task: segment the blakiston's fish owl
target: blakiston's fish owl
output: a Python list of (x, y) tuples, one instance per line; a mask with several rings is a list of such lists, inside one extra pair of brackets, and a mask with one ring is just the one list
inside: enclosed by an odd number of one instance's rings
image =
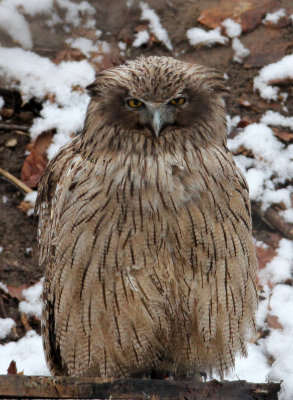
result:
[(215, 371), (221, 375), (233, 365), (236, 351), (245, 352), (245, 337), (247, 330), (254, 330), (254, 317), (257, 301), (255, 279), (257, 265), (251, 231), (250, 207), (247, 184), (226, 146), (226, 119), (222, 95), (225, 90), (220, 75), (209, 68), (164, 57), (148, 57), (99, 73), (95, 82), (88, 87), (91, 97), (83, 132), (61, 150), (49, 164), (41, 181), (37, 205), (40, 217), (39, 232), (41, 259), (46, 265), (44, 286), (43, 339), (47, 362), (53, 374), (106, 377), (136, 377), (169, 372), (179, 377), (192, 377), (198, 371)]

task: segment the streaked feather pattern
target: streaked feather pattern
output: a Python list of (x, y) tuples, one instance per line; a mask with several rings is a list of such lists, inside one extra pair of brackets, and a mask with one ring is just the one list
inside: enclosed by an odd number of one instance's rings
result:
[[(236, 166), (226, 145), (225, 113), (221, 96), (224, 88), (218, 74), (210, 69), (164, 57), (148, 57), (101, 73), (90, 88), (92, 99), (90, 103), (83, 133), (62, 149), (49, 164), (40, 184), (38, 200), (41, 260), (46, 266), (42, 332), (47, 361), (52, 373), (59, 375), (115, 377), (148, 375), (153, 371), (168, 371), (178, 376), (192, 377), (197, 371), (216, 371), (221, 375), (232, 367), (236, 352), (245, 353), (245, 337), (248, 330), (254, 330), (254, 317), (257, 301), (255, 279), (257, 265), (251, 231), (250, 205), (246, 180)], [(161, 102), (178, 95), (185, 90), (190, 94), (190, 108), (176, 114), (175, 126), (167, 126), (156, 140), (147, 127), (135, 125), (117, 99), (122, 92), (139, 99)]]

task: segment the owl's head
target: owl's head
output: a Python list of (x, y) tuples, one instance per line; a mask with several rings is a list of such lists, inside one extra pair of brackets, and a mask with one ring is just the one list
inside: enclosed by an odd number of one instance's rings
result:
[(155, 57), (140, 58), (115, 68), (106, 70), (98, 74), (96, 81), (87, 87), (92, 99), (88, 111), (86, 129), (93, 125), (97, 135), (100, 128), (115, 130), (116, 137), (124, 135), (124, 139), (142, 136), (154, 142), (166, 141), (169, 137), (174, 141), (174, 134), (179, 141), (181, 137), (201, 142), (214, 140), (225, 142), (226, 126), (226, 120), (222, 95), (226, 90), (222, 83), (223, 79), (220, 74), (209, 68), (197, 64), (187, 63), (168, 57)]

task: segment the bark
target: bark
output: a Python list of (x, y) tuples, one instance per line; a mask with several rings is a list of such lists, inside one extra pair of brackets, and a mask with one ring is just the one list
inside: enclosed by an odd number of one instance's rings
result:
[(0, 375), (0, 399), (14, 398), (15, 399), (39, 399), (43, 398), (52, 399), (102, 399), (147, 400), (252, 400), (277, 400), (277, 394), (281, 385), (274, 383), (250, 383), (243, 381), (228, 381), (224, 382), (212, 381), (206, 383), (190, 381), (149, 380), (137, 379), (122, 379), (114, 380), (110, 379), (90, 378), (48, 377), (13, 375)]

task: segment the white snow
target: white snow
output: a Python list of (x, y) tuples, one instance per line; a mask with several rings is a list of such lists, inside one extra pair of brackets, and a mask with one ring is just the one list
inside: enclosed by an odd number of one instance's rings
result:
[(253, 123), (244, 128), (234, 139), (228, 139), (228, 145), (231, 150), (236, 151), (241, 145), (253, 152), (254, 158), (250, 158), (247, 163), (243, 162), (247, 158), (242, 156), (236, 156), (235, 160), (245, 174), (247, 180), (249, 185), (251, 199), (261, 202), (263, 209), (266, 209), (270, 204), (282, 202), (289, 208), (291, 204), (290, 199), (290, 190), (285, 188), (276, 190), (275, 185), (282, 183), (293, 176), (293, 146), (290, 145), (286, 148), (274, 135), (273, 130), (263, 123)]
[(150, 37), (150, 36), (147, 30), (143, 30), (136, 33), (135, 34), (135, 39), (132, 44), (133, 47), (139, 47), (144, 44), (148, 42)]
[(15, 322), (13, 319), (9, 318), (0, 318), (0, 339), (4, 339), (10, 332), (14, 325), (15, 327)]
[(242, 28), (240, 24), (233, 20), (229, 18), (227, 19), (226, 19), (222, 22), (222, 26), (224, 26), (226, 33), (228, 37), (233, 38), (240, 36), (242, 32)]
[(57, 3), (59, 7), (65, 10), (65, 20), (66, 22), (71, 24), (75, 27), (78, 27), (82, 22), (82, 18), (84, 15), (91, 16), (95, 13), (95, 9), (87, 1), (73, 2), (70, 0), (56, 0)]
[(142, 20), (148, 20), (149, 22), (149, 26), (150, 32), (154, 34), (157, 39), (165, 44), (165, 46), (170, 50), (174, 49), (169, 38), (166, 30), (161, 24), (159, 16), (156, 13), (153, 9), (151, 9), (147, 3), (143, 1), (140, 2), (140, 7), (142, 12), (141, 17)]
[(264, 19), (263, 18), (263, 23), (269, 22), (275, 24), (277, 24), (280, 19), (286, 16), (286, 10), (282, 8), (273, 13), (267, 13)]
[(233, 60), (239, 63), (242, 63), (244, 58), (245, 58), (250, 54), (250, 50), (244, 46), (242, 42), (236, 37), (232, 39), (232, 48), (234, 51), (234, 53)]
[(20, 312), (26, 313), (26, 314), (35, 316), (40, 319), (41, 318), (42, 310), (41, 296), (42, 292), (43, 284), (43, 278), (41, 281), (36, 284), (35, 285), (23, 290), (22, 294), (25, 300), (21, 302), (20, 301), (19, 308)]
[(11, 361), (15, 360), (18, 371), (23, 371), (25, 375), (51, 375), (46, 365), (45, 360), (41, 337), (33, 330), (29, 330), (23, 338), (16, 342), (10, 342), (4, 345), (0, 345), (0, 374), (7, 374), (7, 370), (9, 366)]
[(230, 380), (245, 380), (249, 382), (255, 382), (257, 383), (266, 381), (266, 376), (270, 370), (264, 350), (264, 346), (262, 342), (258, 345), (247, 343), (247, 350), (248, 354), (247, 357), (236, 356), (235, 363), (235, 367), (229, 374), (225, 375), (225, 379)]
[(119, 41), (118, 44), (119, 49), (123, 51), (125, 51), (127, 46), (125, 42), (121, 41)]
[(4, 29), (12, 38), (14, 40), (20, 44), (26, 49), (32, 48), (33, 43), (32, 42), (32, 38), (28, 23), (23, 15), (19, 12), (14, 3), (9, 0), (3, 0), (0, 4), (0, 28)]
[(35, 0), (9, 0), (9, 3), (21, 10), (23, 10), (23, 12), (32, 16), (43, 13), (47, 14), (51, 12), (52, 10), (53, 4), (53, 0), (41, 0), (43, 1)]
[(36, 201), (37, 195), (37, 191), (33, 191), (31, 192), (26, 194), (24, 200), (24, 201), (29, 202), (34, 206)]
[(227, 40), (229, 39), (222, 35), (221, 34), (220, 26), (212, 30), (208, 31), (206, 31), (203, 29), (195, 27), (196, 28), (191, 28), (187, 30), (186, 34), (189, 41), (191, 45), (195, 45), (202, 44), (208, 46), (210, 46), (217, 43), (221, 44), (225, 44), (229, 41)]
[(277, 100), (279, 91), (279, 87), (269, 85), (269, 82), (273, 80), (284, 80), (289, 78), (293, 80), (293, 67), (292, 69), (293, 61), (293, 53), (284, 57), (279, 61), (268, 65), (264, 67), (260, 70), (258, 75), (254, 79), (254, 89), (259, 91), (262, 98), (269, 100)]
[(293, 117), (286, 117), (278, 113), (271, 110), (269, 110), (261, 117), (261, 122), (268, 125), (286, 127), (284, 128), (289, 128), (293, 131)]
[(73, 48), (77, 48), (81, 50), (86, 56), (89, 56), (91, 51), (92, 52), (99, 50), (98, 49), (98, 47), (94, 45), (93, 41), (89, 39), (82, 37), (80, 37), (75, 39), (71, 38), (69, 38), (65, 41)]
[(65, 42), (70, 45), (71, 48), (76, 48), (82, 51), (85, 55), (89, 57), (91, 54), (91, 52), (104, 53), (109, 53), (110, 51), (110, 47), (108, 43), (103, 41), (97, 40), (94, 44), (94, 41), (83, 37), (80, 37), (75, 39), (71, 38), (68, 38)]
[(283, 210), (278, 213), (284, 218), (286, 222), (291, 223), (293, 223), (293, 208), (288, 209), (284, 210)]
[[(1, 289), (6, 293), (8, 293), (8, 290), (7, 285), (0, 281), (0, 289)], [(3, 246), (2, 249), (3, 251)]]
[(269, 281), (274, 284), (279, 283), (291, 278), (291, 276), (293, 269), (293, 242), (284, 238), (279, 241), (279, 247), (277, 251), (277, 255), (268, 263), (265, 268), (260, 270), (258, 274), (261, 284), (265, 285)]
[[(55, 128), (57, 132), (54, 136), (53, 143), (48, 150), (48, 157), (52, 158), (61, 145), (63, 145), (69, 141), (71, 135), (77, 132), (82, 128), (85, 114), (89, 99), (83, 88), (94, 80), (95, 76), (94, 68), (85, 59), (79, 62), (73, 61), (63, 61), (58, 66), (48, 59), (31, 52), (18, 48), (11, 49), (0, 47), (0, 73), (5, 76), (8, 81), (11, 80), (11, 85), (17, 87), (22, 93), (24, 99), (27, 100), (34, 96), (42, 101), (50, 93), (54, 98), (55, 102), (51, 103), (49, 100), (44, 102), (40, 117), (35, 119), (30, 131), (32, 139), (36, 138), (41, 132)], [(18, 59), (22, 60), (21, 64)], [(15, 83), (16, 79), (19, 83)]]

